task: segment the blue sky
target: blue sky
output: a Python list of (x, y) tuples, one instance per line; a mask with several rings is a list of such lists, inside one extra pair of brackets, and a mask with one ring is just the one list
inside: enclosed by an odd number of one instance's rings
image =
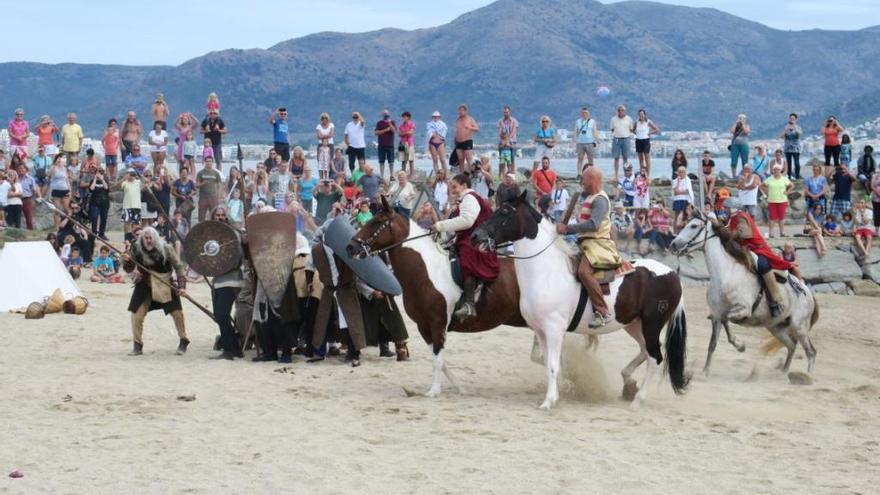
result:
[[(10, 42), (0, 44), (0, 62), (16, 61), (100, 63), (135, 65), (177, 64), (211, 51), (233, 48), (266, 48), (284, 40), (320, 31), (362, 32), (387, 27), (410, 29), (429, 27), (445, 23), (466, 12), (491, 3), (487, 0), (435, 0), (431, 1), (297, 0), (152, 0), (148, 2), (44, 0), (40, 2), (3, 2), (3, 37)], [(780, 29), (800, 30), (817, 28), (851, 30), (880, 24), (880, 11), (875, 0), (676, 0), (663, 3), (715, 8)], [(29, 40), (20, 46), (11, 40)], [(45, 34), (52, 42), (39, 41)]]

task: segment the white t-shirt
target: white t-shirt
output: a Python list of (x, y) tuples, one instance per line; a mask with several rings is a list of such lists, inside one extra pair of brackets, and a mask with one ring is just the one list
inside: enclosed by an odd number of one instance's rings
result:
[[(316, 130), (319, 137), (324, 137), (329, 138), (327, 142), (331, 145), (334, 145), (334, 140), (331, 136), (336, 126), (331, 122), (325, 130), (319, 123), (316, 127)], [(348, 128), (346, 128), (346, 133), (348, 132)], [(363, 136), (363, 130), (362, 133)], [(351, 135), (350, 138), (351, 141)]]
[[(743, 206), (753, 206), (757, 205), (757, 199), (759, 187), (754, 187), (756, 188), (750, 190), (744, 189), (738, 191), (738, 196)], [(753, 178), (758, 176), (753, 174)], [(759, 177), (757, 181), (760, 185)]]
[(637, 121), (635, 129), (635, 138), (640, 140), (649, 139), (650, 137), (650, 127), (651, 121), (649, 120), (645, 122)]
[(148, 140), (152, 147), (151, 151), (156, 152), (167, 152), (167, 147), (166, 142), (168, 135), (165, 130), (161, 130), (157, 133), (155, 130), (151, 130), (148, 136)]
[(566, 211), (570, 197), (568, 190), (564, 189), (555, 189), (552, 191), (553, 211)]
[(21, 184), (17, 182), (13, 185), (7, 182), (3, 182), (8, 186), (8, 190), (6, 194), (5, 203), (7, 205), (23, 205), (21, 196), (9, 197), (8, 194), (11, 191), (22, 193), (23, 189)]
[(6, 206), (8, 203), (8, 194), (12, 185), (8, 181), (4, 180), (0, 184), (0, 207)]
[(352, 121), (347, 123), (345, 129), (344, 134), (348, 136), (350, 146), (354, 148), (366, 148), (365, 139), (365, 129), (363, 123), (356, 123)]
[(610, 125), (612, 132), (614, 138), (628, 138), (632, 136), (633, 119), (627, 115), (621, 118), (615, 115), (611, 120), (611, 125)]

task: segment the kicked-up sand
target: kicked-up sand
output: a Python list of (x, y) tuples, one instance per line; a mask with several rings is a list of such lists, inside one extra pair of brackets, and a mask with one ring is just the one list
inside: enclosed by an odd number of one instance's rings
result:
[[(876, 493), (880, 470), (880, 332), (876, 299), (820, 295), (821, 317), (812, 335), (819, 354), (813, 385), (795, 386), (776, 369), (782, 353), (762, 362), (756, 381), (748, 381), (767, 331), (735, 327), (748, 346), (739, 354), (721, 338), (709, 378), (700, 374), (709, 335), (703, 288), (686, 289), (690, 363), (695, 375), (688, 395), (674, 396), (666, 379), (654, 384), (640, 411), (632, 412), (620, 398), (620, 370), (637, 352), (636, 344), (623, 331), (603, 338), (596, 352), (585, 350), (582, 336), (567, 337), (561, 402), (552, 412), (537, 410), (545, 391), (544, 369), (529, 360), (533, 334), (527, 329), (504, 328), (477, 335), (452, 334), (448, 340), (448, 361), (464, 389), (462, 394), (446, 388), (441, 398), (408, 397), (404, 389), (424, 392), (429, 387), (432, 359), (411, 324), (412, 361), (403, 363), (377, 358), (377, 349), (366, 349), (362, 367), (354, 369), (335, 360), (309, 365), (300, 358), (290, 365), (208, 360), (217, 326), (185, 301), (184, 308), (192, 344), (186, 357), (173, 354), (178, 341), (170, 318), (153, 311), (145, 323), (145, 355), (130, 358), (129, 286), (80, 283), (92, 304), (85, 316), (49, 315), (43, 320), (24, 320), (23, 315), (0, 314), (6, 344), (0, 347), (1, 492), (6, 493), (427, 493)], [(191, 294), (208, 305), (210, 295), (203, 285), (191, 285)], [(803, 352), (799, 349), (792, 370), (805, 371)], [(4, 477), (19, 468), (24, 478)]]

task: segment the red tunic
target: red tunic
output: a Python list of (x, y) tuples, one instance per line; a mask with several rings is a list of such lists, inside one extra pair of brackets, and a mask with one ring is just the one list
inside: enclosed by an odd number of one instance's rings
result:
[[(486, 200), (471, 190), (468, 194), (472, 195), (478, 202), (480, 206), (480, 213), (472, 226), (468, 229), (457, 232), (455, 240), (455, 245), (459, 255), (463, 280), (472, 277), (485, 281), (491, 281), (497, 278), (500, 271), (500, 263), (495, 251), (482, 251), (472, 245), (470, 239), (472, 232), (488, 219), (492, 212), (491, 207)], [(460, 214), (456, 206), (449, 218), (454, 218)]]
[(748, 222), (752, 232), (752, 239), (738, 239), (741, 245), (755, 254), (763, 256), (767, 259), (772, 269), (779, 270), (791, 270), (792, 264), (784, 259), (771, 249), (762, 236), (756, 224), (750, 215), (745, 212), (740, 211), (731, 215), (729, 222), (729, 228), (735, 229), (740, 219), (744, 219)]

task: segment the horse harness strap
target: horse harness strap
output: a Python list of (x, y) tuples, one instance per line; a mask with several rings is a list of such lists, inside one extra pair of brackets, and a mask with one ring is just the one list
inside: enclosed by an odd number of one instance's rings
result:
[(566, 333), (572, 332), (577, 328), (583, 317), (588, 299), (588, 295), (586, 289), (580, 283), (580, 292), (578, 301), (573, 318), (566, 329)]

